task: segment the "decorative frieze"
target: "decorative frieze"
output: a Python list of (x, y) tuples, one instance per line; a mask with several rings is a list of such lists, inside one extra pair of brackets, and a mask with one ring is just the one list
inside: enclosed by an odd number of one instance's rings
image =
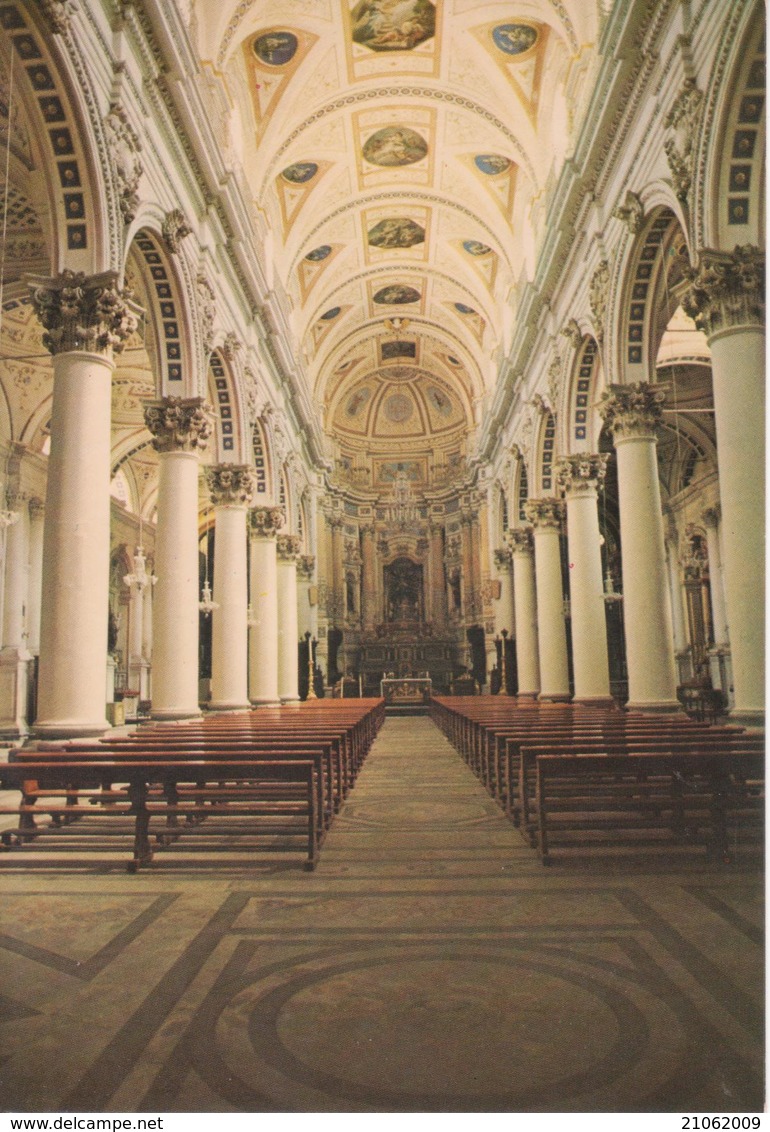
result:
[(193, 230), (186, 218), (180, 209), (176, 208), (166, 214), (163, 220), (161, 229), (164, 240), (169, 251), (174, 255), (178, 254), (182, 240), (191, 234)]
[(250, 465), (222, 464), (205, 468), (205, 474), (213, 506), (250, 506), (256, 490), (256, 476), (254, 468)]
[(300, 555), (297, 562), (297, 570), (298, 578), (305, 581), (312, 580), (315, 567), (315, 557), (311, 555)]
[(277, 554), (279, 561), (290, 562), (296, 562), (300, 554), (301, 546), (301, 541), (298, 536), (292, 535), (281, 534), (277, 536)]
[(509, 530), (507, 536), (511, 549), (512, 555), (521, 554), (533, 554), (533, 539), (531, 527), (518, 527)]
[(211, 422), (208, 415), (212, 408), (201, 398), (186, 398), (167, 397), (160, 400), (146, 403), (144, 413), (146, 426), (154, 437), (153, 446), (158, 453), (204, 450), (212, 430)]
[(564, 505), (560, 500), (548, 498), (528, 500), (525, 504), (525, 516), (534, 529), (561, 529), (564, 512)]
[(607, 463), (609, 458), (607, 454), (577, 454), (564, 456), (557, 462), (556, 471), (556, 481), (559, 488), (569, 495), (577, 495), (592, 491), (605, 480)]
[(280, 507), (254, 507), (249, 512), (249, 527), (250, 533), (253, 537), (270, 538), (275, 538), (285, 523), (285, 513)]
[(683, 255), (683, 274), (690, 285), (682, 300), (683, 309), (709, 337), (720, 330), (744, 325), (763, 326), (765, 317), (765, 302), (764, 283), (765, 255), (754, 245), (745, 245), (728, 252), (705, 249), (700, 254), (697, 267), (692, 267), (687, 256)]
[(645, 382), (625, 385), (612, 384), (602, 395), (599, 405), (599, 413), (612, 432), (614, 439), (636, 437), (654, 437), (656, 427), (662, 416), (662, 405), (665, 399), (665, 393), (658, 387)]
[(38, 318), (44, 328), (43, 345), (53, 355), (74, 351), (93, 352), (107, 354), (120, 352), (128, 339), (137, 327), (141, 309), (133, 300), (133, 294), (129, 288), (120, 289), (116, 286), (117, 274), (111, 271), (92, 276), (67, 269), (54, 278), (27, 276), (34, 307)]

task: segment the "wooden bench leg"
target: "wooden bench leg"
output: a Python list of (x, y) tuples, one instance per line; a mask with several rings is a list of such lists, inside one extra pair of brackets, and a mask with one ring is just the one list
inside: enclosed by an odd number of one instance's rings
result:
[(130, 813), (135, 814), (134, 858), (127, 864), (127, 870), (131, 873), (135, 873), (143, 865), (150, 863), (153, 859), (153, 854), (148, 835), (150, 814), (147, 808), (147, 786), (144, 782), (129, 786), (129, 795), (131, 802)]

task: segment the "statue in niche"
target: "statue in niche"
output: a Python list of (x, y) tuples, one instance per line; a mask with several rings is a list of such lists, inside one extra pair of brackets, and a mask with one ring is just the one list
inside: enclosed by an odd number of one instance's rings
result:
[(387, 619), (391, 622), (422, 622), (423, 600), (423, 573), (422, 566), (405, 557), (400, 557), (385, 568), (385, 584)]

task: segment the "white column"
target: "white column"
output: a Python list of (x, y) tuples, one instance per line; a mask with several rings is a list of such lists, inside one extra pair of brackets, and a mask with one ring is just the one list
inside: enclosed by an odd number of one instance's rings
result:
[(152, 587), (157, 579), (148, 572), (143, 547), (139, 544), (133, 557), (132, 572), (123, 579), (130, 591), (129, 618), (129, 659), (128, 668), (130, 689), (138, 691), (139, 700), (149, 699), (148, 661), (144, 654), (144, 605), (149, 600)]
[(666, 561), (672, 610), (672, 624), (675, 654), (676, 659), (683, 664), (688, 656), (688, 643), (685, 622), (685, 616), (680, 577), (678, 555), (676, 545), (669, 540), (666, 544)]
[(247, 510), (252, 500), (256, 484), (254, 469), (247, 465), (225, 464), (205, 469), (215, 514), (214, 601), (217, 606), (212, 613), (212, 668), (210, 710), (242, 710), (249, 707), (248, 684), (248, 627)]
[(765, 345), (764, 256), (756, 247), (736, 247), (733, 252), (703, 251), (697, 268), (689, 271), (691, 287), (684, 301), (685, 309), (707, 334), (711, 352), (717, 445), (721, 455), (719, 472), (722, 519), (726, 623), (729, 627), (735, 704), (730, 714), (742, 723), (764, 723), (765, 674), (764, 640), (765, 530), (764, 462), (765, 440)]
[(574, 684), (574, 701), (583, 703), (611, 704), (609, 665), (597, 498), (597, 488), (605, 476), (607, 457), (599, 454), (569, 455), (560, 461), (557, 470), (558, 482), (565, 492), (567, 520), (570, 598)]
[(297, 562), (297, 617), (298, 639), (304, 638), (306, 632), (310, 632), (312, 638), (316, 635), (313, 622), (313, 608), (310, 603), (310, 594), (313, 583), (313, 576), (315, 565), (315, 557), (310, 555), (301, 555)]
[(557, 499), (527, 500), (525, 512), (533, 527), (537, 605), (540, 678), (541, 687), (539, 696), (541, 700), (566, 701), (570, 698), (566, 633), (559, 538), (563, 506)]
[(518, 697), (537, 698), (540, 688), (537, 604), (532, 534), (531, 527), (512, 529), (509, 533), (512, 552), (516, 631), (516, 653), (518, 684)]
[(297, 559), (300, 548), (300, 538), (290, 535), (279, 535), (277, 539), (277, 586), (279, 619), (278, 628), (278, 684), (279, 696), (282, 703), (295, 703), (299, 701), (298, 684), (298, 634), (297, 611)]
[(29, 520), (26, 497), (20, 492), (9, 492), (7, 498), (9, 510), (17, 517), (6, 529), (6, 544), (4, 578), (4, 596), (2, 630), (3, 646), (0, 652), (0, 737), (17, 738), (28, 732), (27, 714), (28, 662), (32, 657), (27, 648), (26, 610), (28, 588)]
[(44, 522), (45, 509), (43, 501), (34, 497), (29, 504), (29, 560), (27, 626), (27, 647), (34, 656), (39, 653), (40, 639)]
[(719, 533), (720, 511), (718, 506), (706, 510), (703, 515), (703, 520), (706, 530), (711, 602), (715, 645), (723, 648), (728, 645), (729, 638), (723, 587), (723, 576)]
[(496, 603), (495, 610), (495, 630), (498, 635), (505, 628), (512, 639), (515, 635), (515, 615), (513, 598), (512, 561), (511, 549), (505, 546), (494, 550), (494, 559), (497, 570), (497, 578), (500, 584), (500, 596)]
[(251, 703), (257, 706), (274, 706), (280, 704), (278, 673), (278, 605), (276, 537), (285, 520), (281, 508), (257, 507), (250, 510), (250, 606), (252, 613), (249, 649), (249, 695)]
[(634, 385), (612, 385), (604, 395), (600, 410), (613, 434), (617, 457), (626, 647), (629, 684), (629, 709), (656, 711), (678, 711), (671, 608), (666, 570), (663, 523), (656, 454), (656, 423), (660, 418), (663, 393), (652, 386), (641, 383)]
[(37, 734), (43, 737), (70, 737), (101, 733), (107, 729), (105, 702), (110, 536), (110, 467), (112, 352), (119, 351), (136, 326), (136, 309), (115, 289), (115, 273), (88, 278), (66, 271), (53, 280), (31, 280), (35, 311), (46, 329), (42, 343), (55, 356), (44, 539)]
[(179, 399), (170, 397), (146, 406), (145, 421), (155, 437), (154, 445), (159, 455), (159, 481), (155, 551), (155, 568), (158, 579), (154, 596), (154, 647), (152, 717), (158, 719), (182, 719), (200, 715), (198, 684), (199, 613), (198, 606), (198, 487), (199, 451), (204, 448), (211, 430), (201, 398)]
[[(148, 670), (148, 680), (151, 680), (151, 669), (153, 653), (153, 587), (149, 586), (145, 593), (143, 604), (142, 649), (143, 656), (150, 666)], [(152, 565), (148, 565), (148, 569), (152, 574), (153, 570)], [(148, 683), (148, 698), (150, 696)]]

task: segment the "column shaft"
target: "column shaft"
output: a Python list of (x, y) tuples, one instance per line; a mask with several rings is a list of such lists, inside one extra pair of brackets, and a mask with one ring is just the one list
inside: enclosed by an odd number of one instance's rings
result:
[(570, 699), (566, 635), (564, 619), (561, 567), (558, 529), (550, 527), (535, 527), (533, 534), (535, 553), (535, 570), (537, 598), (539, 655), (541, 688), (539, 698), (543, 700), (565, 701)]
[(513, 555), (513, 580), (516, 627), (516, 655), (518, 679), (518, 696), (526, 698), (536, 698), (540, 691), (540, 679), (537, 605), (534, 561), (529, 528), (519, 529), (510, 532)]
[(35, 655), (39, 653), (40, 639), (42, 575), (43, 563), (44, 507), (40, 500), (31, 500), (30, 505), (29, 553), (29, 570), (27, 624), (28, 637), (27, 644), (29, 651)]
[(247, 615), (248, 597), (246, 508), (246, 503), (215, 506), (215, 554), (213, 599), (219, 607), (212, 612), (212, 672), (210, 709), (215, 710), (231, 710), (244, 709), (249, 706), (248, 683), (248, 634)]
[(294, 536), (279, 535), (277, 542), (277, 591), (279, 616), (278, 627), (278, 693), (282, 703), (295, 703), (299, 701), (298, 686), (298, 635), (297, 612), (297, 556), (299, 548), (299, 539)]

